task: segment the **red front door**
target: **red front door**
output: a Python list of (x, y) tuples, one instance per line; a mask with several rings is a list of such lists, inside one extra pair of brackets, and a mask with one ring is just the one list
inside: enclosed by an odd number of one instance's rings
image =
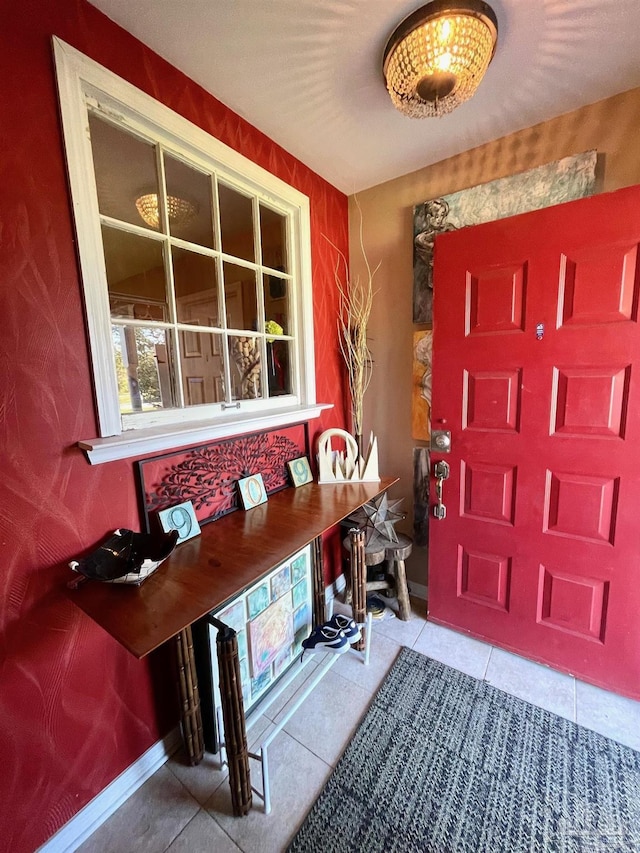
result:
[(444, 519), (430, 518), (429, 619), (462, 630), (616, 692), (640, 699), (640, 330), (637, 323), (640, 282), (640, 186), (442, 235), (436, 240), (435, 263), (432, 429), (452, 430), (451, 453), (433, 453), (432, 464), (443, 458), (452, 471), (442, 490), (447, 511)]

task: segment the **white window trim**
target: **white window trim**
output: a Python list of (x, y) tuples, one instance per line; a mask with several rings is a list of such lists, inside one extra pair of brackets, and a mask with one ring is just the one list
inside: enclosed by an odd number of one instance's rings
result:
[[(61, 112), (78, 246), (93, 370), (95, 396), (100, 438), (78, 442), (92, 464), (139, 455), (230, 435), (241, 434), (313, 418), (331, 405), (316, 403), (311, 264), (310, 206), (308, 197), (58, 38), (54, 36), (53, 42)], [(93, 171), (87, 115), (87, 97), (105, 101), (124, 114), (137, 113), (161, 127), (204, 157), (213, 158), (242, 181), (252, 183), (290, 205), (301, 249), (292, 246), (292, 268), (296, 270), (300, 287), (293, 301), (299, 362), (297, 366), (299, 394), (298, 403), (291, 407), (291, 397), (281, 401), (272, 400), (268, 410), (226, 413), (206, 422), (194, 421), (192, 411), (177, 413), (176, 422), (170, 425), (123, 431), (117, 397), (111, 390), (117, 387), (113, 354), (103, 346), (104, 331), (111, 323), (96, 190), (93, 181), (85, 180)]]
[(270, 412), (245, 418), (241, 420), (233, 416), (214, 423), (210, 421), (196, 423), (170, 428), (154, 428), (129, 430), (117, 436), (80, 441), (78, 445), (85, 453), (89, 462), (95, 464), (160, 452), (178, 447), (198, 444), (230, 436), (242, 435), (265, 429), (280, 427), (313, 419), (319, 417), (323, 410), (333, 408), (333, 404), (318, 404), (288, 408), (276, 413)]

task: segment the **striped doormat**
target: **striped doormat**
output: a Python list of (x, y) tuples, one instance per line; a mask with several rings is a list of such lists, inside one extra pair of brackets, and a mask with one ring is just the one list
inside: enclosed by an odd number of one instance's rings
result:
[(640, 852), (640, 753), (404, 647), (328, 782), (288, 848), (291, 853), (459, 853), (624, 853)]

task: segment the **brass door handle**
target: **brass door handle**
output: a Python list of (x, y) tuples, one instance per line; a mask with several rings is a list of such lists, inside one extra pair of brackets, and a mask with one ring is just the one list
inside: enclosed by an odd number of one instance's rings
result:
[(433, 514), (436, 519), (443, 520), (446, 516), (446, 507), (443, 502), (443, 484), (444, 480), (448, 479), (450, 475), (450, 466), (445, 460), (440, 460), (434, 464), (434, 475), (436, 479), (436, 504), (433, 508)]

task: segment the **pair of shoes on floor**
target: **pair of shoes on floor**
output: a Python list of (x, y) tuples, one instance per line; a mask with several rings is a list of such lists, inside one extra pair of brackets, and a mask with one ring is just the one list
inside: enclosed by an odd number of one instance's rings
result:
[(361, 635), (360, 629), (353, 619), (341, 614), (335, 614), (328, 622), (315, 628), (309, 636), (302, 642), (303, 652), (318, 653), (328, 651), (334, 653), (341, 654), (348, 651), (351, 644), (360, 639)]

